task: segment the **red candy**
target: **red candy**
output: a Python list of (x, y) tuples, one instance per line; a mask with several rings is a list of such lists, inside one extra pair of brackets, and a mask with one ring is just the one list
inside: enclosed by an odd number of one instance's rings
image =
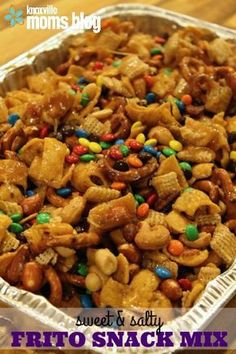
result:
[(86, 154), (88, 152), (88, 148), (84, 146), (80, 145), (75, 145), (73, 148), (73, 154), (80, 155)]
[(188, 291), (186, 290), (191, 290), (192, 288), (192, 284), (190, 280), (186, 278), (181, 278), (183, 279), (179, 279), (178, 282), (182, 288), (183, 290)]
[(49, 131), (49, 127), (47, 126), (45, 126), (41, 128), (39, 132), (39, 137), (42, 139), (48, 136)]
[(104, 64), (102, 62), (98, 61), (96, 61), (93, 66), (93, 70), (102, 70), (104, 66)]
[(156, 43), (163, 44), (166, 42), (165, 38), (159, 36), (155, 36), (154, 40), (155, 40)]
[(127, 143), (131, 150), (132, 149), (134, 151), (139, 151), (143, 148), (143, 144), (142, 144), (138, 142), (134, 139), (130, 139)]
[(74, 91), (80, 91), (80, 87), (76, 84), (72, 84), (71, 87)]
[(111, 147), (108, 154), (109, 157), (115, 160), (120, 160), (124, 157), (123, 156), (121, 152), (118, 148), (114, 146), (115, 147)]
[(72, 164), (76, 163), (80, 160), (79, 159), (76, 155), (71, 154), (71, 155), (66, 156), (65, 159), (67, 163)]
[(106, 142), (110, 142), (115, 140), (116, 139), (116, 135), (111, 133), (107, 133), (109, 134), (105, 134), (100, 137), (100, 140)]
[(152, 193), (147, 199), (146, 201), (148, 205), (149, 203), (149, 206), (151, 206), (156, 202), (157, 198), (157, 194), (156, 193)]
[(151, 75), (145, 75), (144, 78), (145, 81), (147, 86), (148, 86), (148, 88), (152, 87), (154, 83), (154, 79), (153, 78)]

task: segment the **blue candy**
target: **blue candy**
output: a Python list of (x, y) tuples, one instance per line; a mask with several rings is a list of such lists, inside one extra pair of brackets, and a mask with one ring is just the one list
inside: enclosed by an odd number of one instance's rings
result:
[(12, 113), (14, 114), (10, 114), (8, 117), (8, 123), (12, 125), (16, 125), (15, 124), (20, 118), (20, 116), (16, 113)]
[(68, 197), (72, 192), (72, 189), (70, 188), (68, 188), (64, 187), (66, 188), (61, 188), (56, 190), (56, 194), (64, 198)]
[(91, 308), (93, 307), (93, 303), (90, 295), (86, 294), (82, 294), (80, 297), (81, 306), (84, 308)]
[(184, 114), (185, 112), (185, 105), (182, 101), (178, 100), (176, 100), (176, 104), (181, 114)]
[(154, 103), (156, 101), (156, 97), (155, 93), (151, 92), (149, 92), (145, 97), (146, 100), (148, 104)]
[(29, 197), (30, 197), (36, 194), (34, 190), (27, 190), (25, 193), (26, 196)]
[(154, 269), (155, 274), (160, 278), (163, 279), (168, 279), (172, 277), (172, 273), (165, 267), (160, 266), (156, 266)]
[(146, 145), (144, 146), (142, 151), (152, 154), (153, 156), (157, 156), (158, 155), (158, 151), (153, 147), (150, 145)]
[(89, 79), (88, 81), (85, 77), (81, 76), (77, 81), (78, 86), (79, 85), (84, 84), (88, 84), (89, 83)]
[(77, 129), (75, 132), (76, 137), (83, 138), (87, 138), (89, 137), (89, 133), (86, 131), (82, 129)]
[(124, 144), (124, 139), (119, 139), (115, 141), (115, 143), (116, 145), (120, 145)]

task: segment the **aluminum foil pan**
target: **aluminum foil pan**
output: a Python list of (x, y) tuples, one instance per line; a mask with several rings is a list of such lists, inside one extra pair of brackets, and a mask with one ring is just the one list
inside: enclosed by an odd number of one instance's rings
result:
[[(0, 69), (0, 95), (4, 96), (7, 91), (24, 87), (26, 83), (25, 77), (30, 74), (40, 72), (49, 66), (54, 68), (64, 60), (73, 35), (76, 35), (76, 31), (69, 27), (67, 30), (52, 37), (48, 40), (4, 65)], [(157, 7), (137, 4), (123, 4), (104, 8), (94, 13), (104, 18), (108, 18), (113, 16), (117, 16), (123, 19), (132, 19), (138, 28), (145, 32), (156, 34), (165, 32), (172, 33), (178, 28), (190, 25), (209, 29), (219, 36), (231, 40), (235, 40), (236, 36), (236, 31), (166, 10)], [(225, 272), (209, 283), (201, 298), (196, 305), (185, 314), (169, 323), (168, 327), (176, 337), (181, 329), (187, 327), (190, 332), (200, 330), (206, 327), (209, 322), (213, 319), (220, 310), (236, 293), (236, 260), (233, 265)], [(7, 282), (0, 278), (0, 301), (12, 307), (20, 309), (23, 313), (35, 318), (53, 328), (60, 331), (73, 331), (78, 329), (75, 325), (75, 320), (71, 317), (53, 306), (44, 298), (16, 288), (8, 284)], [(134, 348), (129, 350), (130, 354), (133, 352), (142, 354), (147, 353), (161, 353), (165, 354), (173, 352), (173, 350), (167, 349), (156, 349), (152, 350)], [(79, 329), (84, 332), (87, 338), (88, 349), (92, 348), (91, 343), (91, 329), (87, 326)], [(121, 353), (123, 349), (106, 348), (106, 353)], [(104, 353), (103, 349), (96, 351)]]

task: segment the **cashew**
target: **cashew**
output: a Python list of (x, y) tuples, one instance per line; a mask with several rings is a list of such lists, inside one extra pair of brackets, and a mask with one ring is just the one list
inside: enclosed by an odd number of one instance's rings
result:
[(206, 232), (200, 232), (199, 235), (198, 239), (194, 241), (189, 241), (184, 234), (180, 235), (179, 240), (185, 244), (187, 246), (191, 248), (195, 248), (199, 249), (204, 248), (204, 249), (208, 247), (210, 243), (211, 239), (211, 234)]
[(203, 250), (201, 251), (197, 249), (186, 249), (182, 252), (180, 256), (172, 256), (168, 251), (166, 247), (163, 250), (166, 255), (172, 260), (176, 262), (181, 265), (192, 267), (198, 266), (204, 262), (207, 258), (209, 253), (208, 254), (208, 250)]
[(140, 228), (138, 232), (135, 237), (135, 242), (138, 247), (142, 250), (155, 250), (164, 247), (170, 240), (170, 234), (167, 228), (162, 225), (158, 225), (150, 226), (148, 222), (144, 221), (140, 223)]

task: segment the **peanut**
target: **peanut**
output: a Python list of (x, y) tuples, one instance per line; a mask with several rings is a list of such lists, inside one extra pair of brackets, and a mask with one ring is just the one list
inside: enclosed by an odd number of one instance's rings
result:
[(36, 194), (32, 196), (24, 199), (21, 204), (23, 211), (25, 215), (30, 215), (39, 211), (42, 205), (42, 200), (39, 194)]
[(117, 269), (118, 265), (117, 259), (109, 249), (100, 249), (96, 252), (95, 257), (95, 263), (97, 266), (104, 274), (109, 275), (113, 274)]
[(172, 279), (167, 279), (163, 281), (160, 286), (161, 291), (171, 300), (176, 301), (182, 297), (182, 290), (180, 286), (176, 280)]
[(125, 225), (123, 229), (123, 235), (127, 242), (133, 242), (134, 239), (136, 234), (137, 234), (138, 230), (138, 229), (137, 225), (133, 223), (128, 223), (130, 224)]
[(92, 292), (98, 291), (100, 290), (102, 286), (102, 282), (99, 276), (95, 273), (89, 273), (86, 278), (85, 281), (86, 288)]
[(22, 284), (24, 289), (32, 292), (36, 292), (39, 291), (42, 286), (43, 282), (43, 274), (42, 269), (39, 264), (33, 261), (25, 264), (22, 275)]
[(128, 260), (129, 262), (134, 263), (140, 263), (141, 261), (141, 254), (138, 248), (133, 244), (130, 244), (126, 243), (118, 247), (118, 251), (124, 255)]

